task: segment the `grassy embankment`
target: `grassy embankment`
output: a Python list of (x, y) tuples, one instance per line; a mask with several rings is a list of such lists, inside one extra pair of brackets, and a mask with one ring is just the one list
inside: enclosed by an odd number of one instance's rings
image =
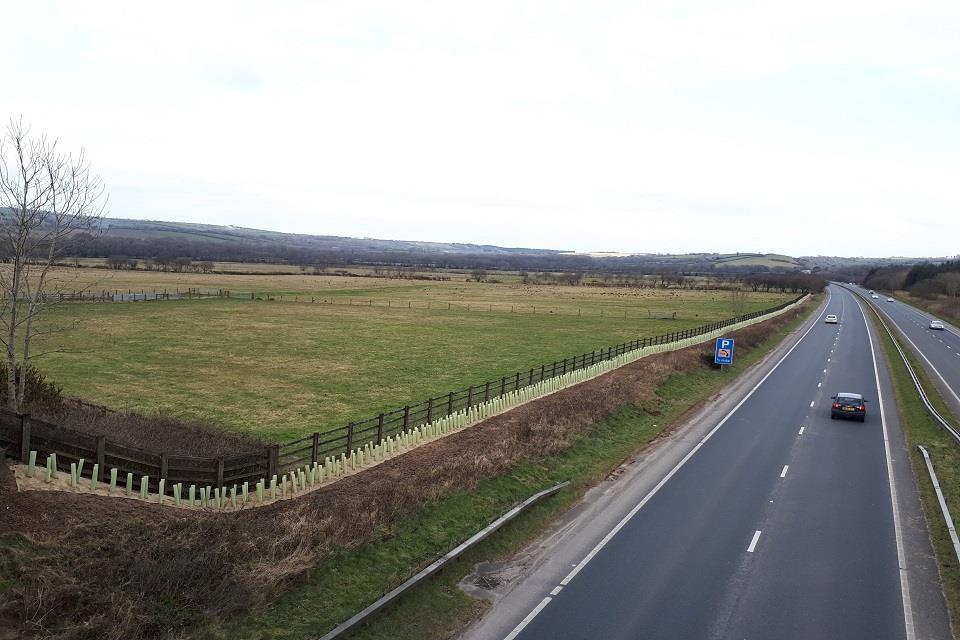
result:
[[(268, 440), (282, 441), (372, 415), (433, 395), (479, 383), (511, 372), (640, 337), (661, 334), (776, 305), (790, 296), (775, 294), (747, 294), (746, 303), (734, 309), (728, 294), (714, 291), (621, 290), (591, 287), (530, 287), (473, 283), (401, 283), (385, 281), (394, 300), (434, 301), (443, 308), (415, 309), (218, 299), (118, 304), (62, 304), (49, 311), (48, 323), (72, 328), (37, 342), (35, 350), (57, 349), (61, 351), (35, 362), (70, 395), (116, 408), (199, 422)], [(558, 313), (510, 313), (510, 303), (558, 308)], [(297, 290), (299, 277), (269, 277), (282, 288)], [(464, 305), (492, 304), (494, 311), (466, 311)], [(353, 289), (351, 294), (376, 293), (373, 289)], [(444, 301), (461, 305), (447, 311)], [(316, 285), (322, 279), (303, 277)]]
[(701, 365), (672, 375), (657, 387), (653, 406), (626, 405), (589, 428), (560, 453), (520, 464), (509, 472), (482, 480), (476, 489), (467, 493), (456, 493), (427, 506), (357, 548), (340, 550), (311, 571), (305, 582), (281, 597), (268, 609), (221, 628), (207, 630), (206, 635), (217, 638), (283, 639), (317, 636), (377, 598), (381, 594), (476, 531), (512, 505), (543, 488), (569, 478), (571, 488), (537, 506), (467, 554), (460, 563), (414, 591), (356, 635), (358, 640), (444, 638), (484, 611), (486, 605), (463, 594), (456, 584), (481, 560), (507, 557), (518, 550), (552, 519), (571, 506), (586, 491), (676, 423), (693, 407), (703, 402), (768, 352), (817, 307), (817, 301), (807, 306), (804, 313), (780, 326), (753, 348), (740, 350), (737, 364), (725, 374)]
[[(924, 459), (916, 445), (923, 445), (929, 453), (948, 506), (954, 518), (960, 515), (960, 447), (928, 413), (901, 358), (888, 334), (874, 318), (874, 325), (880, 337), (893, 379), (901, 422), (905, 431), (915, 475), (917, 479), (925, 514), (938, 562), (951, 617), (954, 622), (960, 619), (960, 569)], [(912, 352), (905, 346), (904, 351), (927, 394), (942, 415), (950, 418), (951, 414), (937, 390)], [(907, 344), (895, 327), (890, 327), (903, 345)]]

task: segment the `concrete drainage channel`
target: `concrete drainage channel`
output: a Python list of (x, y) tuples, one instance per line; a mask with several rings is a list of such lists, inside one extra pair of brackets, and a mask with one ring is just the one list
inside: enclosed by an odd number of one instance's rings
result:
[(570, 484), (566, 481), (540, 492), (517, 505), (479, 532), (382, 597), (366, 608), (321, 637), (320, 640), (333, 640), (346, 637), (355, 631), (372, 617), (387, 607), (406, 593), (434, 575), (532, 506), (538, 502), (557, 493)]

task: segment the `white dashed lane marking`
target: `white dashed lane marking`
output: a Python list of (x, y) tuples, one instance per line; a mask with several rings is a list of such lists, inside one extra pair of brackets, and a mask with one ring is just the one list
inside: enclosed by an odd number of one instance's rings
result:
[(757, 530), (754, 534), (752, 539), (747, 549), (747, 553), (753, 553), (755, 549), (761, 534), (761, 530)]

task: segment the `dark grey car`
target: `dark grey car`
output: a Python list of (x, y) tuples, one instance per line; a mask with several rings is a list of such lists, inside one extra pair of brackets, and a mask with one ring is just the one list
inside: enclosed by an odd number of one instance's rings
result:
[(858, 419), (861, 423), (865, 421), (865, 404), (867, 401), (859, 394), (846, 392), (842, 392), (832, 396), (831, 419), (844, 418)]

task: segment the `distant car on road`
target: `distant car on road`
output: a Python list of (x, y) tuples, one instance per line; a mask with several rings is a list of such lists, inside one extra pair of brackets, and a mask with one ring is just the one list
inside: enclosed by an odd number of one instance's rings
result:
[(873, 299), (877, 299), (880, 297), (876, 294), (872, 294), (871, 297)]
[(934, 330), (946, 330), (944, 325), (941, 321), (934, 320), (929, 323), (929, 329)]
[(825, 316), (825, 323), (833, 324), (837, 324), (838, 322), (838, 317), (833, 314), (829, 314)]
[(887, 302), (894, 302), (894, 299), (891, 297), (886, 298)]
[(867, 402), (860, 394), (845, 392), (841, 392), (832, 397), (831, 414), (831, 419), (844, 418), (852, 418), (864, 423), (865, 417), (865, 403)]

